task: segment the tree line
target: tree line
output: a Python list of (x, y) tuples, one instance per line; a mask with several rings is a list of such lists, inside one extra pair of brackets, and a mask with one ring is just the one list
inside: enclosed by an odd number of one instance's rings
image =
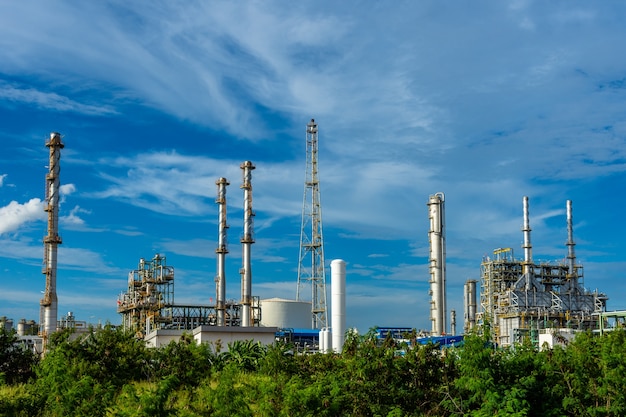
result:
[(390, 338), (379, 340), (374, 329), (364, 335), (348, 333), (342, 354), (296, 354), (288, 344), (276, 344), (266, 347), (252, 341), (233, 342), (227, 351), (215, 345), (197, 344), (189, 334), (161, 348), (146, 348), (144, 343), (125, 331), (108, 326), (75, 339), (64, 331), (51, 337), (49, 351), (41, 361), (29, 352), (15, 347), (16, 333), (0, 330), (0, 416), (11, 416), (313, 416), (626, 416), (626, 331), (618, 330), (600, 337), (583, 332), (565, 346), (539, 350), (527, 342), (505, 349), (492, 346), (488, 330), (467, 335), (462, 347), (444, 349), (432, 344), (399, 343)]

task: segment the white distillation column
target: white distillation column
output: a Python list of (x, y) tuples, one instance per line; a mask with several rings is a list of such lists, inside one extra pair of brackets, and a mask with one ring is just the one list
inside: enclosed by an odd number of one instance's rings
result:
[(250, 252), (251, 246), (254, 242), (253, 235), (253, 221), (254, 213), (252, 209), (252, 193), (251, 174), (255, 167), (251, 161), (246, 161), (239, 166), (243, 171), (243, 183), (241, 187), (244, 191), (244, 231), (241, 239), (242, 247), (242, 254), (241, 285), (242, 318), (241, 323), (241, 327), (248, 327), (252, 325), (252, 311), (251, 306), (252, 302), (251, 267), (251, 261)]
[(228, 252), (227, 245), (227, 231), (228, 227), (226, 218), (226, 187), (231, 184), (224, 177), (217, 179), (216, 184), (218, 188), (216, 202), (219, 206), (219, 219), (218, 246), (216, 250), (217, 258), (217, 274), (215, 279), (216, 283), (216, 300), (217, 326), (225, 326), (225, 290), (226, 286), (225, 277), (225, 257)]
[(477, 280), (467, 280), (464, 286), (464, 290), (465, 312), (464, 316), (465, 322), (464, 327), (464, 331), (467, 332), (474, 327), (476, 318), (476, 309), (477, 305), (476, 288)]
[(430, 196), (428, 202), (430, 226), (429, 235), (430, 251), (429, 262), (430, 276), (431, 312), (431, 334), (436, 336), (445, 334), (446, 324), (446, 270), (445, 227), (445, 221), (444, 204), (445, 198), (444, 194), (440, 192)]
[(40, 331), (45, 349), (49, 335), (57, 330), (58, 304), (56, 289), (57, 267), (57, 248), (62, 242), (58, 232), (59, 191), (60, 187), (60, 151), (64, 146), (59, 133), (53, 132), (46, 144), (49, 149), (49, 171), (46, 177), (46, 192), (44, 209), (48, 215), (48, 233), (44, 240), (44, 265), (43, 272), (46, 276), (46, 285), (43, 298), (40, 303)]
[(346, 287), (346, 262), (340, 259), (332, 260), (330, 265), (331, 271), (331, 292), (332, 314), (332, 348), (334, 352), (341, 353), (345, 339), (346, 323), (345, 301), (346, 297), (345, 291)]

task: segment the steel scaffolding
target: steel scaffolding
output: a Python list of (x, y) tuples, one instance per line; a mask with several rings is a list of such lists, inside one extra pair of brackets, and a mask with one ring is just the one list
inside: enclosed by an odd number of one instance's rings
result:
[(326, 284), (322, 227), (322, 219), (318, 173), (318, 127), (313, 118), (306, 126), (306, 160), (305, 181), (302, 214), (302, 220), (296, 298), (299, 302), (302, 298), (302, 287), (308, 282), (311, 286), (312, 316), (312, 329), (321, 329), (328, 326), (326, 296)]

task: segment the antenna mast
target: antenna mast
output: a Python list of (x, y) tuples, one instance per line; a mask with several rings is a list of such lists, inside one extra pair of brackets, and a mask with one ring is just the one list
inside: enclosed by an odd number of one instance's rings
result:
[(320, 195), (318, 173), (318, 126), (313, 118), (306, 126), (306, 164), (302, 219), (296, 300), (301, 301), (301, 287), (310, 281), (312, 292), (312, 329), (320, 329), (327, 327), (326, 286), (322, 226)]

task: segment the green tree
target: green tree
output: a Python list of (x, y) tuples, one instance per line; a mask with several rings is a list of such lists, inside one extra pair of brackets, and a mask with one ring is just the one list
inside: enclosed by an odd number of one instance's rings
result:
[(212, 345), (204, 343), (197, 344), (191, 335), (184, 334), (178, 342), (173, 341), (164, 347), (154, 350), (151, 363), (154, 375), (157, 379), (162, 379), (174, 375), (181, 385), (196, 385), (203, 379), (209, 376), (214, 369), (219, 369), (221, 366), (219, 355), (213, 351)]
[(14, 330), (7, 330), (3, 327), (0, 327), (0, 386), (4, 383), (9, 384), (25, 383), (34, 376), (34, 367), (38, 360), (36, 355), (19, 342), (19, 338)]
[(34, 388), (40, 407), (52, 415), (78, 415), (101, 416), (112, 402), (120, 389), (127, 383), (145, 378), (148, 373), (149, 356), (143, 341), (136, 340), (133, 335), (120, 329), (107, 325), (102, 329), (93, 329), (88, 333), (74, 338), (70, 333), (61, 336), (51, 344), (51, 348), (37, 368), (37, 380)]

